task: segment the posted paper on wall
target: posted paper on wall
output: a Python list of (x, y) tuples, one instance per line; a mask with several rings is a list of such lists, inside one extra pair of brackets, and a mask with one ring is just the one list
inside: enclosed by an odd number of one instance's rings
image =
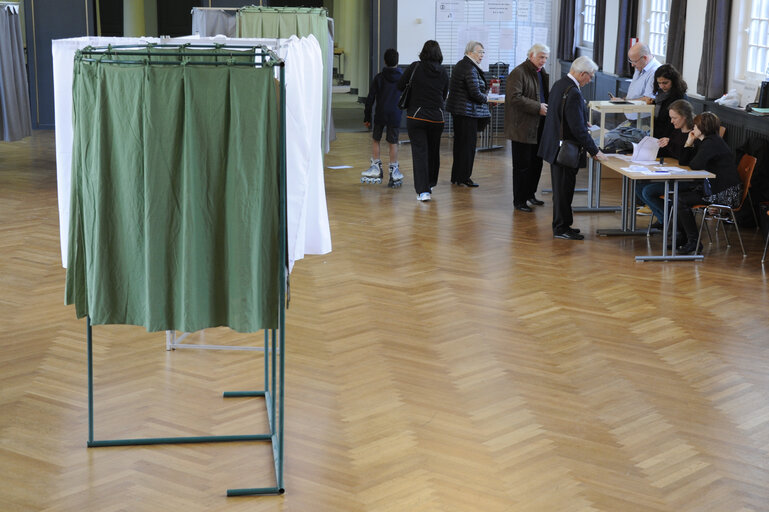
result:
[(464, 22), (465, 18), (465, 8), (466, 0), (438, 0), (436, 3), (436, 22)]
[(513, 21), (513, 0), (485, 0), (484, 5), (484, 18), (485, 22), (489, 22), (496, 21), (500, 22), (505, 21)]

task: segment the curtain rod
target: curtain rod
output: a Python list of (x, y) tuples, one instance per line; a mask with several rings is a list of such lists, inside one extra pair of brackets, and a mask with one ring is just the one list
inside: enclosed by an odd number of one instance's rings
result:
[(151, 62), (146, 60), (125, 60), (97, 59), (84, 57), (79, 60), (86, 62), (92, 62), (110, 64), (121, 64), (144, 65), (148, 64), (157, 65), (191, 65), (195, 66), (199, 65), (206, 66), (236, 66), (259, 67), (284, 67), (284, 62), (268, 62), (264, 63), (248, 62), (231, 62), (225, 61), (213, 62), (197, 61), (193, 62), (181, 61), (155, 61)]
[[(284, 67), (284, 61), (271, 49), (263, 45), (251, 45), (245, 46), (216, 44), (212, 45), (200, 44), (155, 44), (151, 43), (147, 45), (123, 45), (100, 47), (86, 47), (77, 51), (81, 59), (85, 56), (111, 56), (115, 55), (136, 56), (143, 56), (149, 59), (138, 61), (131, 61), (108, 59), (88, 59), (88, 61), (102, 61), (112, 63), (124, 62), (129, 63), (148, 63), (151, 58), (174, 57), (206, 57), (210, 58), (217, 57), (246, 58), (267, 57), (271, 60), (260, 64), (265, 65)], [(188, 51), (188, 49), (207, 48), (213, 50), (222, 50), (228, 53), (217, 53), (198, 51)], [(186, 59), (177, 61), (155, 61), (154, 63), (185, 64), (189, 63)], [(164, 48), (183, 50), (174, 52), (170, 51), (153, 52), (152, 50)], [(217, 61), (210, 64), (227, 65), (229, 61)], [(241, 65), (251, 66), (256, 63), (241, 63)], [(209, 64), (203, 62), (192, 62), (191, 64)]]

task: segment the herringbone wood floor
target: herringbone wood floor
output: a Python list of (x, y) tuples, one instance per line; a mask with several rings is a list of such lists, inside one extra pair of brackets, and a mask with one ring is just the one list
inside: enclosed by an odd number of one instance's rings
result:
[[(589, 235), (583, 243), (551, 239), (551, 202), (529, 214), (511, 213), (510, 150), (478, 154), (475, 173), (480, 189), (456, 189), (449, 185), (450, 147), (445, 139), (442, 175), (431, 204), (418, 204), (413, 193), (408, 145), (400, 153), (407, 184), (400, 190), (359, 184), (358, 174), (368, 161), (368, 134), (340, 134), (326, 165), (352, 164), (354, 169), (325, 171), (334, 252), (300, 261), (291, 277), (292, 301), (288, 314), (285, 496), (226, 499), (226, 488), (270, 486), (273, 478), (268, 446), (258, 443), (88, 449), (84, 325), (63, 302), (64, 271), (60, 265), (52, 132), (38, 132), (23, 142), (0, 145), (0, 308), (0, 510), (7, 511), (456, 511), (769, 511), (769, 353), (767, 277), (760, 263), (761, 235), (747, 229), (748, 258), (720, 242), (706, 248), (705, 262), (635, 263), (633, 255), (659, 249), (659, 238), (598, 238), (592, 232), (619, 223), (616, 214), (576, 214), (576, 225)], [(251, 353), (190, 350), (164, 351), (164, 336), (133, 327), (96, 327), (96, 438), (263, 432), (264, 422), (260, 400), (222, 400), (221, 390), (259, 387), (260, 358)], [(206, 342), (250, 343), (261, 338), (206, 330)], [(616, 197), (617, 180), (606, 182), (607, 198)]]

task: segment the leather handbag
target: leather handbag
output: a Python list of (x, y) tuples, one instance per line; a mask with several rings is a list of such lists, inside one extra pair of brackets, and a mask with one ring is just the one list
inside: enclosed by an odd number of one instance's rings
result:
[(563, 138), (563, 132), (565, 103), (567, 94), (573, 86), (567, 88), (563, 95), (561, 105), (560, 141), (560, 145), (554, 162), (563, 167), (578, 168), (581, 160), (583, 149), (579, 143), (573, 140)]
[(411, 84), (413, 80), (414, 75), (419, 65), (419, 62), (417, 62), (406, 86), (402, 92), (398, 102), (398, 107), (402, 110), (407, 110), (410, 98)]
[(556, 163), (563, 167), (578, 168), (579, 166), (582, 150), (581, 146), (576, 141), (566, 139), (568, 140), (562, 140), (556, 158)]

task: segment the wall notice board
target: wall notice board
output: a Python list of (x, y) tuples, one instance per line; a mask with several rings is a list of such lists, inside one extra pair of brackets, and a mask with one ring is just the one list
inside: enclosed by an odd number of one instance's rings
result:
[(466, 43), (471, 40), (481, 41), (486, 49), (486, 55), (482, 63), (484, 69), (497, 62), (504, 62), (514, 66), (525, 60), (527, 51), (534, 42), (549, 45), (553, 54), (553, 3), (545, 0), (437, 0), (416, 2), (404, 0), (398, 2), (398, 44), (401, 64), (415, 61), (424, 41), (434, 38), (441, 46), (445, 64), (454, 64), (463, 57)]

